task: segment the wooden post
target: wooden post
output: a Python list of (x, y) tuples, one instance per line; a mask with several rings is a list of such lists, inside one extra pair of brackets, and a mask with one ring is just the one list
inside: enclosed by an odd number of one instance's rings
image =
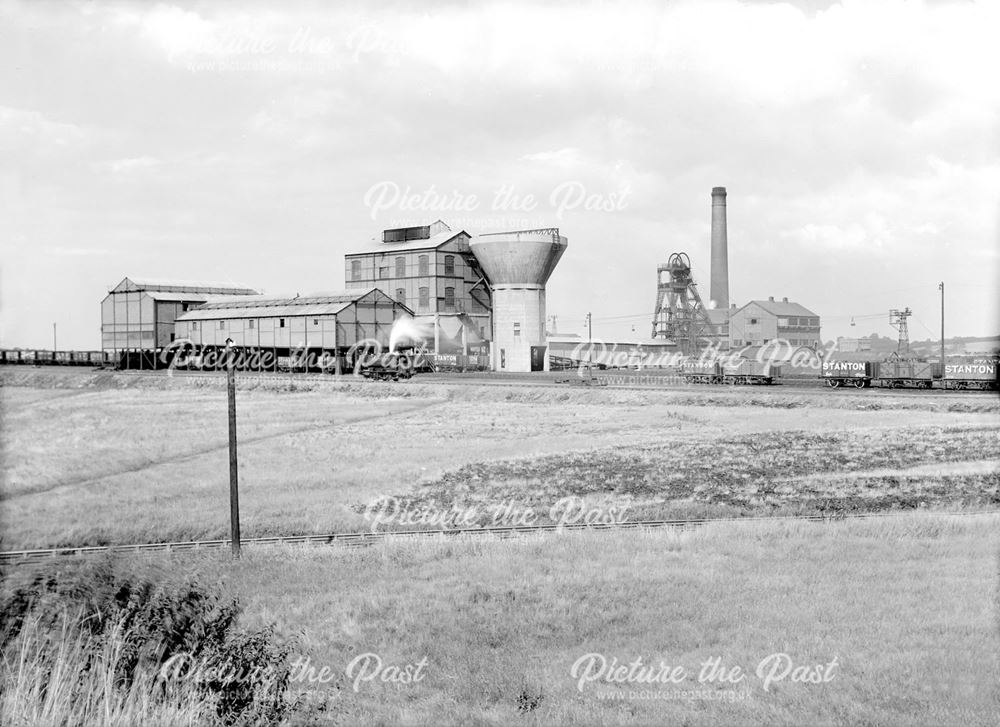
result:
[(229, 454), (231, 531), (232, 558), (239, 558), (241, 553), (238, 488), (238, 470), (237, 447), (235, 385), (235, 368), (232, 349), (232, 339), (226, 340), (227, 359), (228, 422)]

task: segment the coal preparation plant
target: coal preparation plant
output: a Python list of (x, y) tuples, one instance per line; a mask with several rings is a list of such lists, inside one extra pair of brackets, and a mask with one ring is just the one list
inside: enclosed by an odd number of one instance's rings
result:
[(376, 287), (412, 311), (415, 329), (427, 331), (426, 350), (436, 363), (447, 363), (472, 368), (488, 368), (492, 302), (489, 283), (469, 245), (471, 237), (466, 231), (454, 231), (440, 219), (429, 225), (383, 230), (382, 240), (345, 256), (345, 284), (348, 289)]
[(306, 296), (262, 296), (247, 286), (124, 278), (102, 302), (103, 358), (122, 368), (156, 368), (164, 350), (180, 340), (200, 349), (218, 349), (226, 345), (270, 351), (276, 362), (300, 352), (337, 360), (337, 370), (350, 365), (351, 350), (365, 342), (389, 348), (392, 329), (405, 317), (408, 331), (405, 347), (419, 350), (428, 364), (439, 370), (491, 370), (501, 372), (536, 372), (576, 365), (584, 355), (588, 363), (611, 365), (605, 354), (644, 366), (652, 353), (675, 351), (694, 356), (707, 347), (729, 351), (783, 340), (793, 347), (820, 347), (820, 316), (789, 299), (755, 299), (739, 307), (730, 300), (726, 187), (711, 189), (711, 249), (710, 298), (702, 300), (687, 253), (677, 252), (659, 267), (652, 335), (648, 341), (604, 342), (598, 351), (589, 341), (551, 337), (546, 327), (546, 285), (569, 244), (558, 228), (490, 232), (473, 236), (438, 220), (430, 224), (383, 230), (381, 238), (344, 255), (344, 291)]
[(180, 316), (216, 296), (242, 296), (258, 294), (257, 290), (238, 284), (168, 280), (158, 280), (135, 277), (127, 277), (111, 288), (101, 303), (101, 335), (104, 358), (115, 362), (123, 368), (155, 368), (157, 354), (176, 339), (175, 320)]
[(355, 366), (360, 345), (366, 348), (375, 345), (387, 349), (394, 323), (399, 317), (412, 315), (412, 311), (377, 288), (364, 289), (291, 296), (237, 296), (214, 299), (180, 316), (176, 322), (176, 336), (198, 350), (221, 350), (229, 343), (238, 348), (268, 354), (258, 368), (286, 367), (284, 359), (295, 355), (303, 367), (339, 371)]

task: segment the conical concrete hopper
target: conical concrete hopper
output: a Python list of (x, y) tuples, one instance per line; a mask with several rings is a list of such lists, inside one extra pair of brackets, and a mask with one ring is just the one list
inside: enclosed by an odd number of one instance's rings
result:
[(559, 235), (559, 229), (544, 229), (479, 235), (470, 242), (470, 248), (489, 279), (493, 292), (493, 341), (491, 353), (493, 369), (500, 371), (522, 371), (547, 370), (545, 322), (545, 285), (567, 246), (567, 239)]

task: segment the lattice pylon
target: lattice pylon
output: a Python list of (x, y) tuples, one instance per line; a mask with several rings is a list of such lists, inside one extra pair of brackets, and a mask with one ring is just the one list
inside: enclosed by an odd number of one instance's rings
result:
[(907, 353), (909, 349), (908, 326), (907, 319), (913, 314), (908, 307), (904, 310), (892, 309), (889, 312), (889, 323), (899, 331), (897, 347), (897, 353)]

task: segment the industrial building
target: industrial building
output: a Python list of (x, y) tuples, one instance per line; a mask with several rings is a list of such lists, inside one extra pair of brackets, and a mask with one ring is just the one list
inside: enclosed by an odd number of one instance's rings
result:
[(787, 340), (791, 345), (817, 348), (821, 346), (820, 327), (820, 317), (800, 304), (783, 299), (776, 302), (773, 296), (767, 300), (755, 300), (732, 312), (729, 318), (730, 345), (734, 348), (763, 345), (777, 339)]
[(109, 291), (101, 304), (101, 319), (102, 349), (111, 359), (126, 368), (151, 366), (156, 357), (156, 352), (169, 345), (175, 338), (175, 319), (190, 309), (206, 302), (210, 297), (220, 295), (237, 296), (258, 294), (256, 290), (241, 285), (202, 282), (159, 280), (126, 277)]
[(493, 293), (493, 344), (491, 348), (491, 366), (493, 370), (519, 372), (548, 370), (545, 299), (545, 285), (567, 246), (567, 239), (555, 228), (478, 235), (470, 246), (487, 277)]
[(725, 187), (713, 187), (711, 194), (711, 250), (710, 299), (707, 305), (703, 303), (691, 271), (691, 263), (686, 253), (674, 253), (666, 264), (658, 265), (657, 298), (653, 321), (653, 338), (674, 339), (683, 352), (690, 355), (707, 346), (722, 350), (764, 345), (776, 339), (786, 340), (791, 346), (817, 348), (821, 345), (819, 316), (798, 303), (790, 302), (785, 298), (777, 303), (772, 296), (767, 301), (754, 300), (740, 307), (730, 303), (729, 290), (727, 214), (727, 192)]
[(490, 335), (492, 300), (489, 284), (478, 261), (470, 248), (470, 235), (464, 231), (454, 231), (440, 219), (430, 225), (384, 230), (381, 241), (345, 256), (345, 282), (348, 290), (377, 287), (400, 304), (413, 311), (416, 324), (433, 331), (432, 341), (427, 342), (434, 355), (481, 355), (485, 364)]
[(397, 302), (414, 310), (414, 322), (430, 331), (426, 346), (438, 364), (462, 355), (480, 367), (503, 371), (540, 371), (548, 368), (545, 322), (545, 285), (568, 243), (556, 228), (484, 234), (473, 239), (466, 231), (454, 231), (440, 219), (431, 225), (384, 230), (381, 242), (345, 256), (345, 279), (348, 289), (376, 287)]
[(176, 339), (189, 341), (193, 346), (223, 348), (230, 339), (234, 346), (273, 352), (276, 358), (286, 357), (294, 353), (297, 357), (318, 360), (335, 357), (338, 366), (354, 366), (350, 356), (353, 346), (376, 341), (382, 350), (387, 350), (392, 328), (397, 318), (412, 315), (413, 311), (373, 286), (363, 289), (295, 296), (237, 296), (212, 300), (179, 316), (176, 322)]
[(633, 368), (637, 369), (662, 368), (672, 362), (671, 355), (677, 352), (677, 346), (672, 341), (660, 340), (638, 340), (590, 341), (577, 335), (550, 335), (547, 340), (548, 346), (549, 365), (553, 370), (560, 369), (577, 368), (588, 363), (596, 368)]

